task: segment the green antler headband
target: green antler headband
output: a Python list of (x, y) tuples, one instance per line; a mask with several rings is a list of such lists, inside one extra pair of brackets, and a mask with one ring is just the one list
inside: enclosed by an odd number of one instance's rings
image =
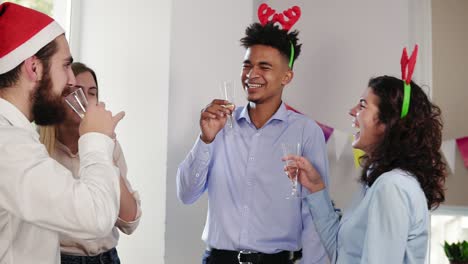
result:
[[(282, 26), (282, 30), (289, 31), (292, 26), (297, 22), (301, 15), (301, 10), (298, 6), (294, 6), (286, 10), (281, 13), (275, 13), (277, 12), (266, 4), (266, 3), (262, 3), (258, 9), (258, 17), (260, 22), (263, 26), (270, 22), (274, 23), (279, 22)], [(294, 57), (295, 53), (294, 49), (294, 45), (290, 40), (291, 47), (289, 67), (292, 68), (294, 61)], [(285, 15), (289, 19), (285, 21)]]
[(407, 50), (404, 48), (402, 53), (401, 62), (400, 60), (402, 75), (402, 79), (404, 82), (404, 94), (401, 113), (401, 118), (405, 118), (409, 110), (411, 94), (411, 79), (413, 74), (417, 56), (418, 50), (418, 45), (416, 44), (414, 49), (410, 57), (408, 58)]

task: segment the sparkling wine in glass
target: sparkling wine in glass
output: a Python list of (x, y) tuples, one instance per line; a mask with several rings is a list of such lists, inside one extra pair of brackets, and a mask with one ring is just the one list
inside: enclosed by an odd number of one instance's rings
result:
[[(232, 81), (226, 80), (227, 81), (223, 81), (221, 87), (220, 86), (222, 97), (225, 100), (229, 102), (222, 107), (228, 108), (231, 110), (233, 110), (235, 106), (234, 102), (235, 100), (235, 88)], [(232, 115), (229, 115), (227, 120), (226, 123), (228, 129), (232, 129), (234, 126), (234, 121)]]
[[(285, 198), (289, 199), (300, 198), (300, 194), (298, 190), (298, 183), (297, 179), (298, 173), (298, 168), (295, 160), (286, 160), (285, 162), (286, 164), (288, 177), (291, 179), (292, 187), (290, 195)], [(283, 152), (283, 156), (295, 155), (299, 156), (301, 153), (301, 144), (297, 142), (295, 143), (283, 143), (281, 144)]]

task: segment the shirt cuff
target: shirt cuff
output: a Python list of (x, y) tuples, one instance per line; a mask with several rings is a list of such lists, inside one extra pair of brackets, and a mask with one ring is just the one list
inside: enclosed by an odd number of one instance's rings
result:
[(132, 221), (126, 221), (118, 217), (117, 221), (115, 225), (116, 226), (124, 233), (128, 235), (132, 234), (135, 231), (139, 224), (142, 213), (140, 203), (139, 197), (137, 192), (134, 192), (133, 195), (134, 196), (137, 203), (137, 211), (136, 218)]
[(80, 137), (78, 143), (80, 156), (84, 156), (89, 153), (94, 152), (105, 152), (110, 159), (112, 160), (115, 143), (111, 138), (106, 135), (99, 133), (95, 132), (91, 132), (85, 134)]
[(313, 218), (316, 219), (324, 218), (325, 217), (329, 217), (330, 214), (334, 214), (335, 212), (333, 207), (327, 190), (323, 188), (323, 190), (313, 193), (309, 194), (306, 198), (309, 207)]

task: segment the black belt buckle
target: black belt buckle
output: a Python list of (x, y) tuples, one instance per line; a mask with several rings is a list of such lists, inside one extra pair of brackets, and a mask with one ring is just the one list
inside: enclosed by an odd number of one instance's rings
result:
[(256, 254), (257, 252), (246, 250), (240, 250), (237, 257), (238, 257), (239, 264), (255, 264), (252, 262), (245, 262), (245, 258), (244, 260), (243, 255), (245, 255)]

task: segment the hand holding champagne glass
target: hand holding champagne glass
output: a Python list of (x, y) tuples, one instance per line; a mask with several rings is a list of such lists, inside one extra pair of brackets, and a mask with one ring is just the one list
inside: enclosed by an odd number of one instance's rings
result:
[(202, 109), (200, 117), (200, 126), (201, 132), (200, 139), (204, 142), (208, 144), (212, 142), (215, 138), (219, 131), (221, 131), (224, 127), (226, 130), (224, 131), (230, 131), (234, 128), (234, 123), (232, 119), (232, 112), (235, 108), (234, 101), (234, 97), (235, 93), (234, 88), (231, 81), (223, 81), (219, 86), (222, 98), (223, 99), (215, 99), (209, 104), (204, 108)]
[(231, 110), (225, 107), (229, 102), (225, 100), (218, 99), (214, 99), (211, 103), (201, 110), (200, 121), (200, 126), (201, 132), (200, 139), (204, 142), (208, 144), (212, 142), (215, 138), (219, 131), (221, 131), (225, 125), (227, 120), (227, 117), (231, 114)]
[(112, 112), (105, 109), (105, 105), (102, 101), (96, 105), (92, 104), (88, 105), (87, 111), (83, 118), (79, 128), (79, 132), (80, 136), (90, 132), (95, 132), (107, 135), (111, 138), (115, 138), (115, 129), (120, 120), (125, 116), (125, 112), (121, 111), (115, 115), (112, 114)]
[(325, 183), (324, 183), (320, 174), (306, 157), (304, 157), (297, 155), (287, 155), (282, 158), (283, 161), (287, 161), (290, 160), (295, 163), (296, 166), (292, 168), (285, 167), (284, 169), (287, 175), (295, 173), (297, 169), (296, 180), (300, 183), (302, 187), (313, 193), (320, 191), (326, 188)]
[[(72, 109), (82, 120), (80, 124), (79, 131), (80, 136), (87, 133), (91, 132), (95, 132), (104, 134), (114, 139), (115, 139), (115, 128), (120, 121), (126, 114), (122, 111), (115, 115), (111, 115), (113, 113), (105, 109), (105, 104), (101, 102), (96, 105), (92, 104), (88, 105), (88, 101), (82, 89), (83, 88), (78, 88), (66, 96), (65, 99), (66, 102)], [(75, 88), (74, 86), (69, 88)]]

